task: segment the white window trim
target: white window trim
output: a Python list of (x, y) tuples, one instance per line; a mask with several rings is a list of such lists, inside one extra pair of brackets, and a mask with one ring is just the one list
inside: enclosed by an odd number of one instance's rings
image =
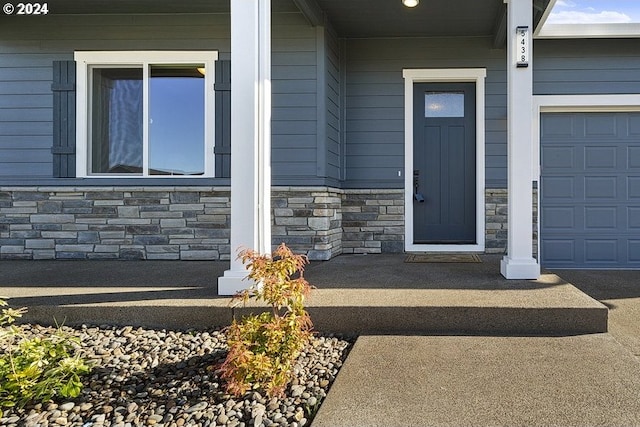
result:
[[(486, 68), (470, 68), (468, 69), (403, 69), (403, 75), (405, 82), (405, 233), (405, 251), (410, 252), (484, 252), (485, 248), (485, 88)], [(413, 244), (414, 233), (413, 226), (413, 93), (414, 83), (421, 83), (424, 82), (474, 82), (476, 86), (476, 244), (447, 245), (439, 244)]]
[[(215, 62), (218, 58), (218, 51), (75, 51), (74, 58), (76, 65), (76, 176), (80, 178), (138, 178), (142, 179), (157, 178), (161, 179), (170, 178), (209, 178), (215, 176), (215, 158), (214, 154), (215, 136), (215, 96), (213, 88), (215, 79)], [(88, 84), (90, 66), (143, 66), (150, 63), (167, 64), (189, 64), (194, 63), (204, 63), (207, 71), (205, 75), (205, 167), (204, 175), (148, 175), (148, 153), (146, 149), (143, 155), (143, 175), (107, 174), (89, 174), (89, 116), (90, 100)], [(147, 84), (144, 88), (143, 110), (148, 112), (148, 103)], [(148, 134), (148, 121), (143, 124), (145, 134)]]
[[(538, 210), (537, 232), (539, 253), (541, 249), (541, 230), (542, 214), (540, 177), (541, 179), (541, 114), (546, 113), (615, 112), (640, 112), (640, 96), (636, 94), (626, 94), (622, 95), (533, 95), (533, 138), (534, 144), (533, 163), (534, 178), (538, 183)], [(540, 252), (537, 257), (540, 259)]]

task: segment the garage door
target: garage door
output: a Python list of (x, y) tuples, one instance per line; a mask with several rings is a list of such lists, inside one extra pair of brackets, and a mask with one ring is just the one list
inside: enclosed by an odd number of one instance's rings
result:
[(581, 268), (640, 268), (640, 113), (548, 113), (541, 116), (541, 254), (542, 265), (546, 267)]

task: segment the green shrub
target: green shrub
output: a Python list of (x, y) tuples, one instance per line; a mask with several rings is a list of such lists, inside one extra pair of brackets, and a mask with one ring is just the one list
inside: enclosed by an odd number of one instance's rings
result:
[(222, 378), (226, 380), (226, 388), (229, 393), (240, 396), (250, 389), (262, 389), (270, 396), (282, 395), (291, 378), (294, 363), (311, 336), (312, 323), (308, 314), (304, 308), (304, 300), (312, 288), (303, 276), (304, 267), (308, 262), (306, 256), (296, 255), (282, 243), (271, 255), (263, 255), (251, 250), (242, 251), (239, 256), (249, 271), (247, 278), (251, 280), (253, 284), (250, 288), (237, 294), (233, 299), (245, 302), (252, 298), (268, 304), (272, 310), (256, 315), (245, 316), (240, 322), (236, 321), (226, 330), (229, 352), (221, 367)]
[[(48, 336), (36, 336), (28, 339), (13, 323), (26, 312), (25, 308), (17, 309), (3, 308), (0, 317), (0, 418), (3, 412), (1, 408), (22, 407), (31, 402), (45, 402), (56, 396), (68, 397), (76, 397), (80, 394), (82, 387), (80, 376), (89, 373), (90, 368), (84, 360), (75, 353), (74, 344), (79, 344), (79, 340), (63, 332), (60, 328), (54, 333)], [(0, 306), (6, 307), (7, 303), (0, 298)]]

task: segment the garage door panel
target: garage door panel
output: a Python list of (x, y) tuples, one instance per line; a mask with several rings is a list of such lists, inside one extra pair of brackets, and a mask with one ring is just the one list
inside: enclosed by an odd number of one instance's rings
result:
[(547, 115), (542, 122), (541, 131), (541, 136), (545, 139), (549, 139), (561, 137), (564, 138), (573, 136), (584, 136), (582, 131), (579, 135), (576, 134), (582, 129), (578, 126), (575, 125), (575, 116), (569, 116), (561, 117), (557, 115)]
[(575, 251), (575, 241), (571, 239), (549, 239), (544, 241), (542, 249), (546, 256), (554, 262), (558, 263), (558, 262), (562, 263), (573, 262), (576, 256)]
[(614, 264), (618, 262), (619, 258), (618, 249), (619, 241), (615, 239), (585, 239), (584, 243), (585, 263), (609, 263)]
[(585, 136), (588, 138), (608, 136), (614, 137), (618, 137), (617, 114), (597, 113), (585, 118), (584, 114), (579, 116), (583, 118), (585, 125)]
[(628, 177), (627, 179), (628, 197), (629, 200), (640, 200), (640, 177)]
[(631, 136), (640, 136), (640, 113), (629, 113), (628, 130), (628, 135)]
[(618, 198), (617, 183), (617, 178), (613, 176), (605, 177), (586, 176), (584, 180), (584, 188), (585, 200), (589, 201), (591, 199), (601, 199), (614, 200)]
[(618, 226), (618, 207), (584, 207), (585, 221), (585, 230), (615, 230)]
[(542, 151), (542, 156), (544, 160), (545, 169), (553, 170), (555, 169), (565, 171), (575, 169), (577, 164), (574, 153), (576, 151), (574, 147), (564, 146), (554, 146), (552, 147), (544, 147)]
[(631, 231), (640, 231), (640, 207), (628, 207), (627, 210), (627, 219), (628, 229)]
[(551, 177), (543, 180), (542, 183), (543, 190), (549, 199), (558, 199), (575, 198), (575, 192), (574, 177)]
[(640, 169), (640, 146), (630, 146), (627, 150), (627, 167), (630, 169)]
[(640, 268), (640, 114), (618, 113), (555, 113), (542, 115), (542, 126), (547, 128), (549, 137), (541, 138), (541, 178), (540, 185), (541, 199), (540, 214), (541, 236), (540, 252), (542, 264), (547, 267), (582, 268)]
[(640, 239), (637, 240), (633, 239), (628, 241), (628, 259), (629, 263), (635, 263), (640, 264)]
[(585, 169), (617, 169), (617, 147), (589, 146), (585, 148)]
[(571, 230), (575, 228), (576, 224), (575, 220), (576, 216), (576, 208), (572, 207), (543, 207), (543, 213), (542, 220), (544, 223), (543, 225), (546, 229), (555, 231), (562, 230)]

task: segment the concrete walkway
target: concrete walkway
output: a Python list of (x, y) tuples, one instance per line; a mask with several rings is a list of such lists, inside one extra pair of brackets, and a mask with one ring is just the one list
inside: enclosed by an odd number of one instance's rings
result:
[(313, 423), (313, 427), (402, 426), (640, 426), (640, 271), (556, 271), (559, 275), (610, 307), (609, 333), (589, 335), (554, 337), (392, 336), (363, 336), (359, 338)]
[(359, 338), (315, 419), (312, 427), (399, 426), (640, 426), (640, 365), (637, 358), (615, 340), (610, 334), (550, 338), (434, 336), (364, 336)]

